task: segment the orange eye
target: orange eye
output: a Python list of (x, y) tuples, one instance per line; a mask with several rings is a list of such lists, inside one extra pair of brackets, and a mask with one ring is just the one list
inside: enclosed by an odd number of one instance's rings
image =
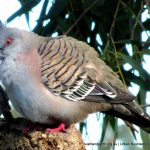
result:
[(9, 45), (13, 42), (13, 38), (9, 37), (7, 37), (5, 42), (5, 46)]

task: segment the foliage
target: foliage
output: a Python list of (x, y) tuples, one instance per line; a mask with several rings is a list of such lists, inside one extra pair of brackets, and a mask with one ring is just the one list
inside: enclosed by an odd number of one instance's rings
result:
[[(150, 55), (149, 47), (150, 41), (148, 36), (150, 27), (149, 24), (150, 20), (148, 17), (143, 23), (141, 17), (143, 12), (150, 11), (150, 4), (148, 0), (95, 0), (58, 0), (52, 1), (52, 7), (48, 7), (49, 0), (44, 0), (40, 15), (36, 25), (33, 31), (41, 35), (46, 36), (50, 36), (56, 32), (60, 35), (65, 34), (72, 36), (80, 40), (87, 42), (97, 50), (103, 60), (119, 75), (121, 80), (129, 87), (131, 82), (138, 84), (140, 86), (140, 90), (137, 95), (138, 99), (137, 98), (138, 103), (142, 105), (146, 105), (146, 94), (150, 89), (150, 78), (149, 74), (143, 67), (143, 55)], [(19, 0), (22, 6), (22, 7), (13, 14), (8, 18), (8, 22), (12, 21), (16, 17), (25, 14), (27, 22), (30, 26), (30, 12), (41, 0)], [(105, 136), (107, 125), (108, 127), (109, 122), (114, 132), (117, 133), (118, 131), (116, 127), (117, 123), (116, 120), (108, 118), (108, 116), (104, 116), (103, 125), (103, 129), (102, 133), (101, 142), (102, 142)], [(150, 137), (142, 131), (140, 131), (142, 139), (145, 141), (149, 141)], [(145, 31), (148, 37), (146, 41), (142, 41), (141, 36), (144, 31)], [(132, 67), (128, 71), (124, 69), (123, 64), (129, 63)], [(132, 49), (132, 55), (129, 54), (127, 48), (127, 43)], [(135, 69), (139, 73), (137, 74), (135, 73)], [(145, 149), (149, 149), (145, 146), (144, 147)], [(115, 135), (113, 139), (117, 138)], [(82, 126), (83, 129), (83, 123)]]

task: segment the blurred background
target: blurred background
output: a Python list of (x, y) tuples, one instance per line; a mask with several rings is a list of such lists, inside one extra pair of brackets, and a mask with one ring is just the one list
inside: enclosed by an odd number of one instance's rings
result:
[[(127, 85), (130, 91), (137, 96), (137, 103), (142, 106), (150, 104), (150, 46), (149, 48), (150, 40), (150, 0), (73, 0), (8, 0), (10, 1), (0, 0), (0, 20), (9, 27), (15, 27), (35, 32), (43, 36), (53, 36), (53, 37), (64, 34), (71, 36), (86, 42), (93, 47), (99, 54), (100, 58), (104, 60), (120, 77), (123, 83)], [(150, 150), (150, 135), (139, 129), (136, 125), (135, 127), (138, 132), (135, 132), (125, 125), (123, 121), (100, 113), (96, 113), (91, 115), (84, 121), (77, 125), (82, 134), (87, 150), (113, 150), (111, 149), (120, 150)], [(150, 115), (150, 107), (143, 107), (148, 114)]]

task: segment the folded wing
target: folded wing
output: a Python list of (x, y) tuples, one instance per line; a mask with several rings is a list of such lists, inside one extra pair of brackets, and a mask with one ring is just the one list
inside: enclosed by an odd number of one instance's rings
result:
[[(41, 57), (41, 71), (42, 81), (49, 91), (56, 95), (62, 96), (69, 100), (74, 101), (78, 101), (83, 100), (99, 102), (120, 103), (134, 100), (135, 97), (127, 90), (117, 77), (112, 71), (98, 56), (93, 48), (82, 42), (76, 40), (70, 37), (63, 36), (56, 38), (50, 39), (41, 46), (39, 50), (39, 54)], [(108, 79), (107, 74), (112, 78), (116, 79), (116, 85), (110, 82), (112, 79), (105, 80), (105, 72)], [(122, 85), (118, 89), (117, 84)], [(96, 63), (94, 63), (93, 59), (96, 59)], [(98, 64), (98, 66), (95, 65)]]

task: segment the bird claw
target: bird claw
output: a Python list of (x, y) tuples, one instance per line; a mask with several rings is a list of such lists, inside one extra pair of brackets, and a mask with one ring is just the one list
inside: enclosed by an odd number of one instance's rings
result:
[(64, 122), (63, 124), (62, 122), (58, 127), (54, 128), (47, 128), (46, 131), (48, 133), (57, 132), (64, 131), (62, 132), (66, 131), (65, 126)]
[[(28, 132), (35, 131), (39, 131), (44, 129), (36, 124), (30, 124), (29, 127), (26, 127), (22, 129), (22, 130), (23, 135), (27, 135), (30, 133)], [(65, 126), (64, 122), (63, 124), (62, 122), (58, 127), (54, 128), (46, 128), (45, 132), (48, 133), (58, 132), (62, 131), (65, 132), (66, 131)]]

